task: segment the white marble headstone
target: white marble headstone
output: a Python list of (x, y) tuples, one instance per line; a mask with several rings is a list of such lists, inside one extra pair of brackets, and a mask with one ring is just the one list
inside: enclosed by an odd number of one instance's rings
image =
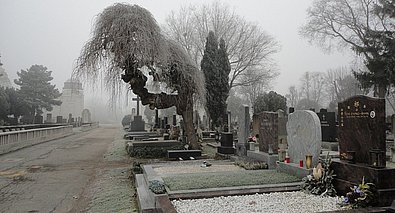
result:
[(319, 157), (321, 150), (321, 127), (319, 118), (316, 113), (308, 110), (301, 110), (293, 112), (289, 115), (287, 124), (287, 128), (288, 152), (291, 162), (297, 163), (301, 160), (305, 161), (305, 156), (309, 154), (313, 156), (313, 166), (317, 165)]

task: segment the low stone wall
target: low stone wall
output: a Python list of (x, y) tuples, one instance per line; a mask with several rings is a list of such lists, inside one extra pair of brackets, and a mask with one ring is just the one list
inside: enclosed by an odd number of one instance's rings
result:
[(54, 139), (63, 137), (69, 135), (73, 133), (73, 125), (69, 125), (65, 126), (54, 127), (35, 129), (15, 131), (8, 132), (4, 132), (0, 133), (0, 154), (2, 154), (13, 151), (18, 149), (36, 144)]

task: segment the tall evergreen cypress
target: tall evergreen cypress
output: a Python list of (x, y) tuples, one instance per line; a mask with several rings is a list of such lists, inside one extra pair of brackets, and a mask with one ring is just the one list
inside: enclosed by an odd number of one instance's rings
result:
[(218, 41), (213, 31), (210, 31), (206, 41), (205, 51), (201, 63), (201, 68), (205, 76), (206, 82), (206, 91), (207, 107), (209, 115), (212, 121), (212, 127), (222, 126), (226, 118), (226, 111), (227, 107), (226, 100), (229, 94), (229, 74), (231, 69), (226, 49), (225, 43), (223, 39), (220, 40), (220, 44), (218, 46)]

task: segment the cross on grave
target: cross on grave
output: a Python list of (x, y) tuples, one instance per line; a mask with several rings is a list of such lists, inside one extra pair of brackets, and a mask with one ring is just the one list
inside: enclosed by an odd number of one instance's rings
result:
[(137, 116), (139, 116), (139, 107), (141, 98), (140, 100), (139, 96), (136, 97), (138, 98), (132, 98), (133, 101), (137, 101)]

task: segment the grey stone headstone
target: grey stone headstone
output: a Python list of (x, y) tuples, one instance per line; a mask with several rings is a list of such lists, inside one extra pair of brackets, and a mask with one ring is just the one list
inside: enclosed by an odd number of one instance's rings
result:
[(89, 110), (88, 109), (84, 109), (82, 112), (82, 123), (91, 123), (91, 114)]
[(296, 111), (289, 115), (287, 125), (288, 152), (291, 162), (297, 163), (301, 160), (305, 161), (306, 155), (313, 155), (313, 166), (317, 165), (321, 149), (321, 130), (320, 121), (318, 117), (315, 112), (307, 110), (299, 110), (301, 111)]
[(133, 121), (131, 121), (129, 129), (130, 132), (134, 132), (145, 131), (145, 122), (142, 118), (142, 116), (137, 116), (138, 115), (134, 116), (134, 117)]
[(247, 106), (243, 106), (242, 109), (242, 114), (239, 118), (239, 124), (238, 139), (238, 143), (247, 143), (248, 138), (250, 133), (250, 120), (249, 107)]

